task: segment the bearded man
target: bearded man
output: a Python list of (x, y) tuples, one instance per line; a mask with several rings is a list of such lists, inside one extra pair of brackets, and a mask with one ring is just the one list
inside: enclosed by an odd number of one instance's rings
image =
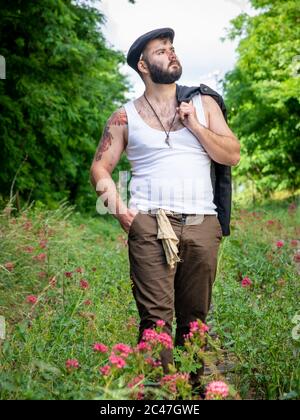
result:
[[(138, 343), (143, 340), (143, 332), (154, 327), (159, 320), (165, 321), (164, 331), (171, 336), (174, 314), (176, 318), (175, 346), (184, 345), (184, 336), (189, 333), (190, 323), (199, 319), (205, 322), (211, 303), (212, 289), (216, 277), (219, 247), (223, 236), (230, 236), (231, 188), (231, 167), (238, 165), (240, 158), (240, 143), (226, 123), (225, 107), (220, 95), (203, 85), (191, 88), (176, 85), (182, 74), (182, 67), (173, 44), (175, 34), (171, 28), (162, 28), (144, 34), (135, 41), (128, 52), (127, 62), (141, 77), (145, 85), (145, 93), (140, 97), (127, 103), (115, 112), (108, 121), (91, 167), (91, 180), (102, 200), (128, 235), (128, 252), (133, 292), (140, 318)], [(128, 207), (122, 200), (111, 177), (113, 171), (121, 157), (124, 151), (132, 167), (132, 177), (130, 185), (130, 201)], [(166, 374), (173, 361), (172, 349), (166, 349), (161, 354), (163, 369)]]

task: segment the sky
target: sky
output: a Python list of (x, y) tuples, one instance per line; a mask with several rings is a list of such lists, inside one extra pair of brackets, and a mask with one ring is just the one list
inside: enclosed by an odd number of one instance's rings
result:
[[(102, 29), (109, 46), (121, 51), (126, 55), (133, 42), (141, 35), (151, 30), (163, 27), (172, 27), (175, 31), (174, 47), (183, 67), (183, 75), (178, 83), (191, 86), (198, 85), (203, 82), (222, 94), (221, 86), (217, 81), (223, 78), (225, 73), (233, 68), (236, 60), (236, 51), (237, 42), (228, 41), (222, 42), (221, 38), (226, 35), (226, 30), (230, 25), (230, 20), (244, 11), (251, 13), (251, 9), (247, 0), (137, 0), (134, 5), (125, 0), (103, 0), (96, 4), (106, 17), (106, 23)], [(138, 74), (127, 65), (122, 67), (121, 72), (128, 76), (134, 88), (127, 98), (132, 99), (142, 95), (144, 91), (144, 85)]]

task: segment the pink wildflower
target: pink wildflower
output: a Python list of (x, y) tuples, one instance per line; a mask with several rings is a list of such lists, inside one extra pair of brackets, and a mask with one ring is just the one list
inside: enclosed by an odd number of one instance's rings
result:
[(8, 271), (12, 272), (14, 268), (14, 263), (10, 262), (8, 262), (4, 264), (4, 266)]
[(146, 377), (142, 374), (134, 378), (128, 383), (128, 387), (131, 388), (135, 387), (138, 383), (139, 385), (139, 387), (143, 387), (143, 384), (139, 383), (142, 382), (145, 378)]
[(86, 306), (88, 306), (92, 305), (92, 301), (88, 299), (89, 300), (86, 300), (82, 303)]
[(142, 351), (140, 352), (145, 351), (151, 351), (151, 346), (147, 343), (143, 341), (139, 343), (136, 347), (136, 351)]
[(193, 337), (193, 333), (200, 332), (200, 334), (204, 334), (208, 332), (209, 332), (209, 327), (205, 324), (200, 321), (195, 321), (190, 323), (190, 335), (191, 333)]
[(111, 368), (109, 365), (105, 365), (105, 366), (100, 368), (99, 370), (102, 375), (104, 376), (108, 376), (110, 374)]
[(82, 274), (83, 274), (84, 270), (82, 267), (77, 267), (79, 268), (76, 268), (75, 272)]
[(207, 386), (206, 391), (206, 400), (215, 400), (224, 399), (228, 397), (229, 393), (229, 389), (226, 383), (225, 383), (221, 381), (215, 381), (217, 382), (212, 382)]
[(89, 288), (89, 284), (88, 281), (87, 281), (83, 279), (80, 281), (80, 288), (85, 290)]
[(28, 297), (27, 295), (26, 302), (30, 304), (35, 304), (37, 301), (38, 300), (36, 296), (32, 295), (29, 295)]
[(107, 353), (108, 351), (108, 347), (101, 343), (95, 343), (93, 346), (93, 350), (96, 352), (103, 353)]
[(276, 244), (277, 248), (283, 248), (285, 244), (286, 243), (282, 240), (279, 241), (278, 240)]
[(45, 278), (47, 275), (47, 273), (42, 271), (43, 272), (39, 272), (38, 274), (39, 278)]
[(252, 286), (252, 282), (250, 278), (246, 277), (242, 280), (241, 285), (244, 289), (245, 288)]
[(160, 360), (156, 360), (151, 357), (149, 357), (145, 359), (145, 363), (149, 365), (154, 368), (159, 367), (162, 365), (162, 364)]
[(143, 333), (143, 340), (147, 342), (150, 341), (155, 341), (157, 338), (158, 333), (155, 330), (151, 329), (145, 329)]
[(157, 341), (163, 345), (166, 349), (172, 349), (173, 347), (173, 341), (171, 337), (167, 333), (161, 332), (157, 337)]
[(34, 251), (34, 247), (32, 246), (26, 246), (23, 248), (24, 252), (28, 253), (32, 253)]
[(109, 358), (110, 362), (114, 365), (119, 369), (125, 368), (126, 364), (125, 360), (118, 356), (116, 356), (113, 352), (112, 354)]
[(64, 274), (66, 278), (72, 278), (73, 273), (71, 272), (65, 272)]
[(156, 326), (160, 328), (162, 328), (166, 325), (165, 321), (161, 320), (159, 320), (156, 322)]
[(77, 369), (81, 366), (79, 366), (79, 362), (75, 359), (70, 359), (66, 361), (66, 368), (69, 369)]
[(114, 354), (115, 352), (119, 353), (120, 357), (126, 358), (128, 357), (131, 352), (132, 354), (132, 349), (128, 346), (122, 343), (119, 343), (114, 346), (112, 350), (113, 350)]
[(299, 263), (300, 263), (300, 251), (298, 251), (294, 256), (294, 262)]
[(47, 256), (45, 253), (40, 253), (42, 254), (39, 254), (33, 257), (33, 259), (38, 260), (36, 261), (44, 262), (46, 260)]
[(48, 241), (46, 240), (41, 240), (39, 243), (39, 247), (43, 249), (46, 248)]

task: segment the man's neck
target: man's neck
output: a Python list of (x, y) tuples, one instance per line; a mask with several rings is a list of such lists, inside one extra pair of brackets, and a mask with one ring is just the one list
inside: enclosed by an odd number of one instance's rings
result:
[(155, 103), (159, 105), (168, 104), (172, 104), (177, 105), (176, 94), (176, 83), (167, 85), (163, 84), (150, 84), (152, 85), (146, 87), (145, 93), (148, 99)]

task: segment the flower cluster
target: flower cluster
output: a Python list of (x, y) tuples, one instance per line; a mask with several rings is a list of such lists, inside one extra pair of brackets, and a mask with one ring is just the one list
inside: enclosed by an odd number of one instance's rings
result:
[(225, 383), (221, 381), (214, 381), (216, 382), (212, 382), (207, 386), (206, 391), (206, 400), (220, 400), (225, 399), (228, 397), (229, 393), (229, 389), (226, 383)]

